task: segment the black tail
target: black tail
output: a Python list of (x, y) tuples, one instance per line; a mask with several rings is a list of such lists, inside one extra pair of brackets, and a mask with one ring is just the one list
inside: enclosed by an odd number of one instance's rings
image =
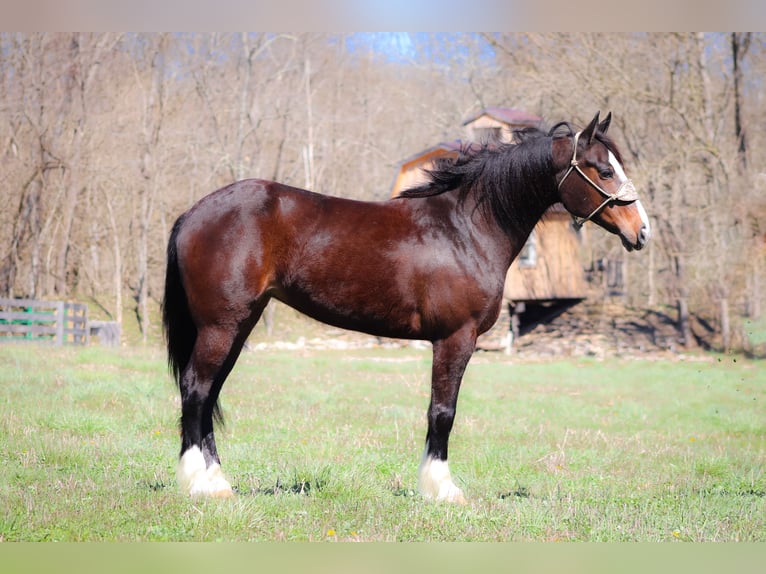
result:
[(164, 297), (162, 305), (162, 315), (164, 332), (167, 345), (169, 367), (180, 389), (181, 383), (181, 375), (190, 360), (197, 335), (197, 329), (191, 317), (186, 294), (180, 275), (176, 243), (178, 234), (184, 219), (183, 214), (175, 223), (171, 232), (167, 249), (167, 261)]
[[(162, 307), (163, 328), (167, 345), (168, 363), (170, 369), (182, 395), (184, 394), (182, 375), (190, 360), (197, 337), (197, 328), (192, 319), (185, 289), (182, 282), (178, 263), (177, 242), (177, 237), (186, 216), (181, 215), (176, 221), (172, 229), (168, 243), (167, 254), (165, 289)], [(213, 406), (213, 417), (220, 424), (224, 424), (223, 414), (217, 400)]]

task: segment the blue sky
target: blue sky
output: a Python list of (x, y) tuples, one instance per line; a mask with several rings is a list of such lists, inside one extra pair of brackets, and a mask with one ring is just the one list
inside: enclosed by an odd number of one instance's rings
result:
[[(469, 56), (466, 46), (456, 41), (462, 36), (470, 35), (470, 33), (444, 32), (438, 33), (413, 32), (358, 32), (350, 35), (345, 43), (350, 52), (371, 50), (382, 55), (390, 62), (408, 62), (429, 61), (437, 63), (453, 62)], [(494, 55), (492, 48), (480, 39), (479, 43), (482, 47), (482, 57), (491, 60)]]

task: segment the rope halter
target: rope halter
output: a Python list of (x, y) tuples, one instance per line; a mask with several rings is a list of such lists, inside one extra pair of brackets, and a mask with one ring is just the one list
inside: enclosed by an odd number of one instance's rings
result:
[(586, 222), (590, 220), (604, 209), (609, 204), (616, 201), (629, 202), (635, 202), (638, 198), (637, 192), (632, 180), (628, 179), (622, 182), (620, 186), (614, 194), (610, 194), (595, 182), (579, 167), (579, 163), (577, 159), (577, 148), (579, 138), (582, 132), (577, 132), (574, 137), (573, 155), (568, 169), (558, 184), (559, 191), (566, 178), (575, 170), (593, 187), (603, 196), (605, 197), (604, 201), (585, 218), (580, 218), (572, 214), (574, 221), (575, 228), (580, 229)]

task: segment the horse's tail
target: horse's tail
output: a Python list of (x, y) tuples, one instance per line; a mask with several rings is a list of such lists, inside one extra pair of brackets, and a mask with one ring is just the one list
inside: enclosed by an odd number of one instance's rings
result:
[(182, 282), (178, 263), (177, 242), (177, 237), (184, 220), (183, 214), (175, 222), (168, 242), (165, 287), (162, 309), (163, 326), (167, 347), (169, 367), (181, 391), (181, 375), (189, 362), (197, 336), (197, 329), (192, 319), (185, 290)]
[[(177, 238), (186, 216), (181, 215), (176, 221), (172, 229), (168, 243), (165, 288), (162, 306), (162, 319), (168, 354), (168, 365), (178, 386), (181, 396), (185, 395), (184, 385), (182, 375), (190, 360), (197, 337), (197, 328), (192, 318), (185, 289), (182, 281), (178, 261)], [(220, 424), (224, 423), (223, 415), (217, 400), (212, 407), (214, 419)]]

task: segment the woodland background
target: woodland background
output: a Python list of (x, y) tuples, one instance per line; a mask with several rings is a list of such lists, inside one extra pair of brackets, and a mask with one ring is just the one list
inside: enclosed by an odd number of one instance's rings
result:
[[(387, 199), (399, 161), (438, 142), (463, 137), (461, 123), (468, 114), (488, 105), (515, 107), (544, 117), (550, 124), (566, 119), (584, 125), (597, 110), (614, 112), (612, 129), (653, 223), (654, 237), (646, 251), (628, 256), (628, 303), (638, 307), (668, 307), (678, 313), (680, 337), (689, 339), (688, 313), (704, 317), (720, 331), (723, 348), (742, 346), (742, 324), (760, 316), (766, 279), (766, 143), (762, 120), (766, 115), (766, 33), (590, 34), (340, 34), (0, 33), (0, 182), (3, 204), (0, 214), (0, 296), (86, 300), (120, 323), (125, 312), (134, 313), (145, 338), (162, 296), (166, 241), (174, 219), (200, 197), (234, 180), (247, 177), (268, 178), (330, 194), (363, 199)], [(589, 233), (589, 260), (620, 256), (621, 244), (603, 231)]]

